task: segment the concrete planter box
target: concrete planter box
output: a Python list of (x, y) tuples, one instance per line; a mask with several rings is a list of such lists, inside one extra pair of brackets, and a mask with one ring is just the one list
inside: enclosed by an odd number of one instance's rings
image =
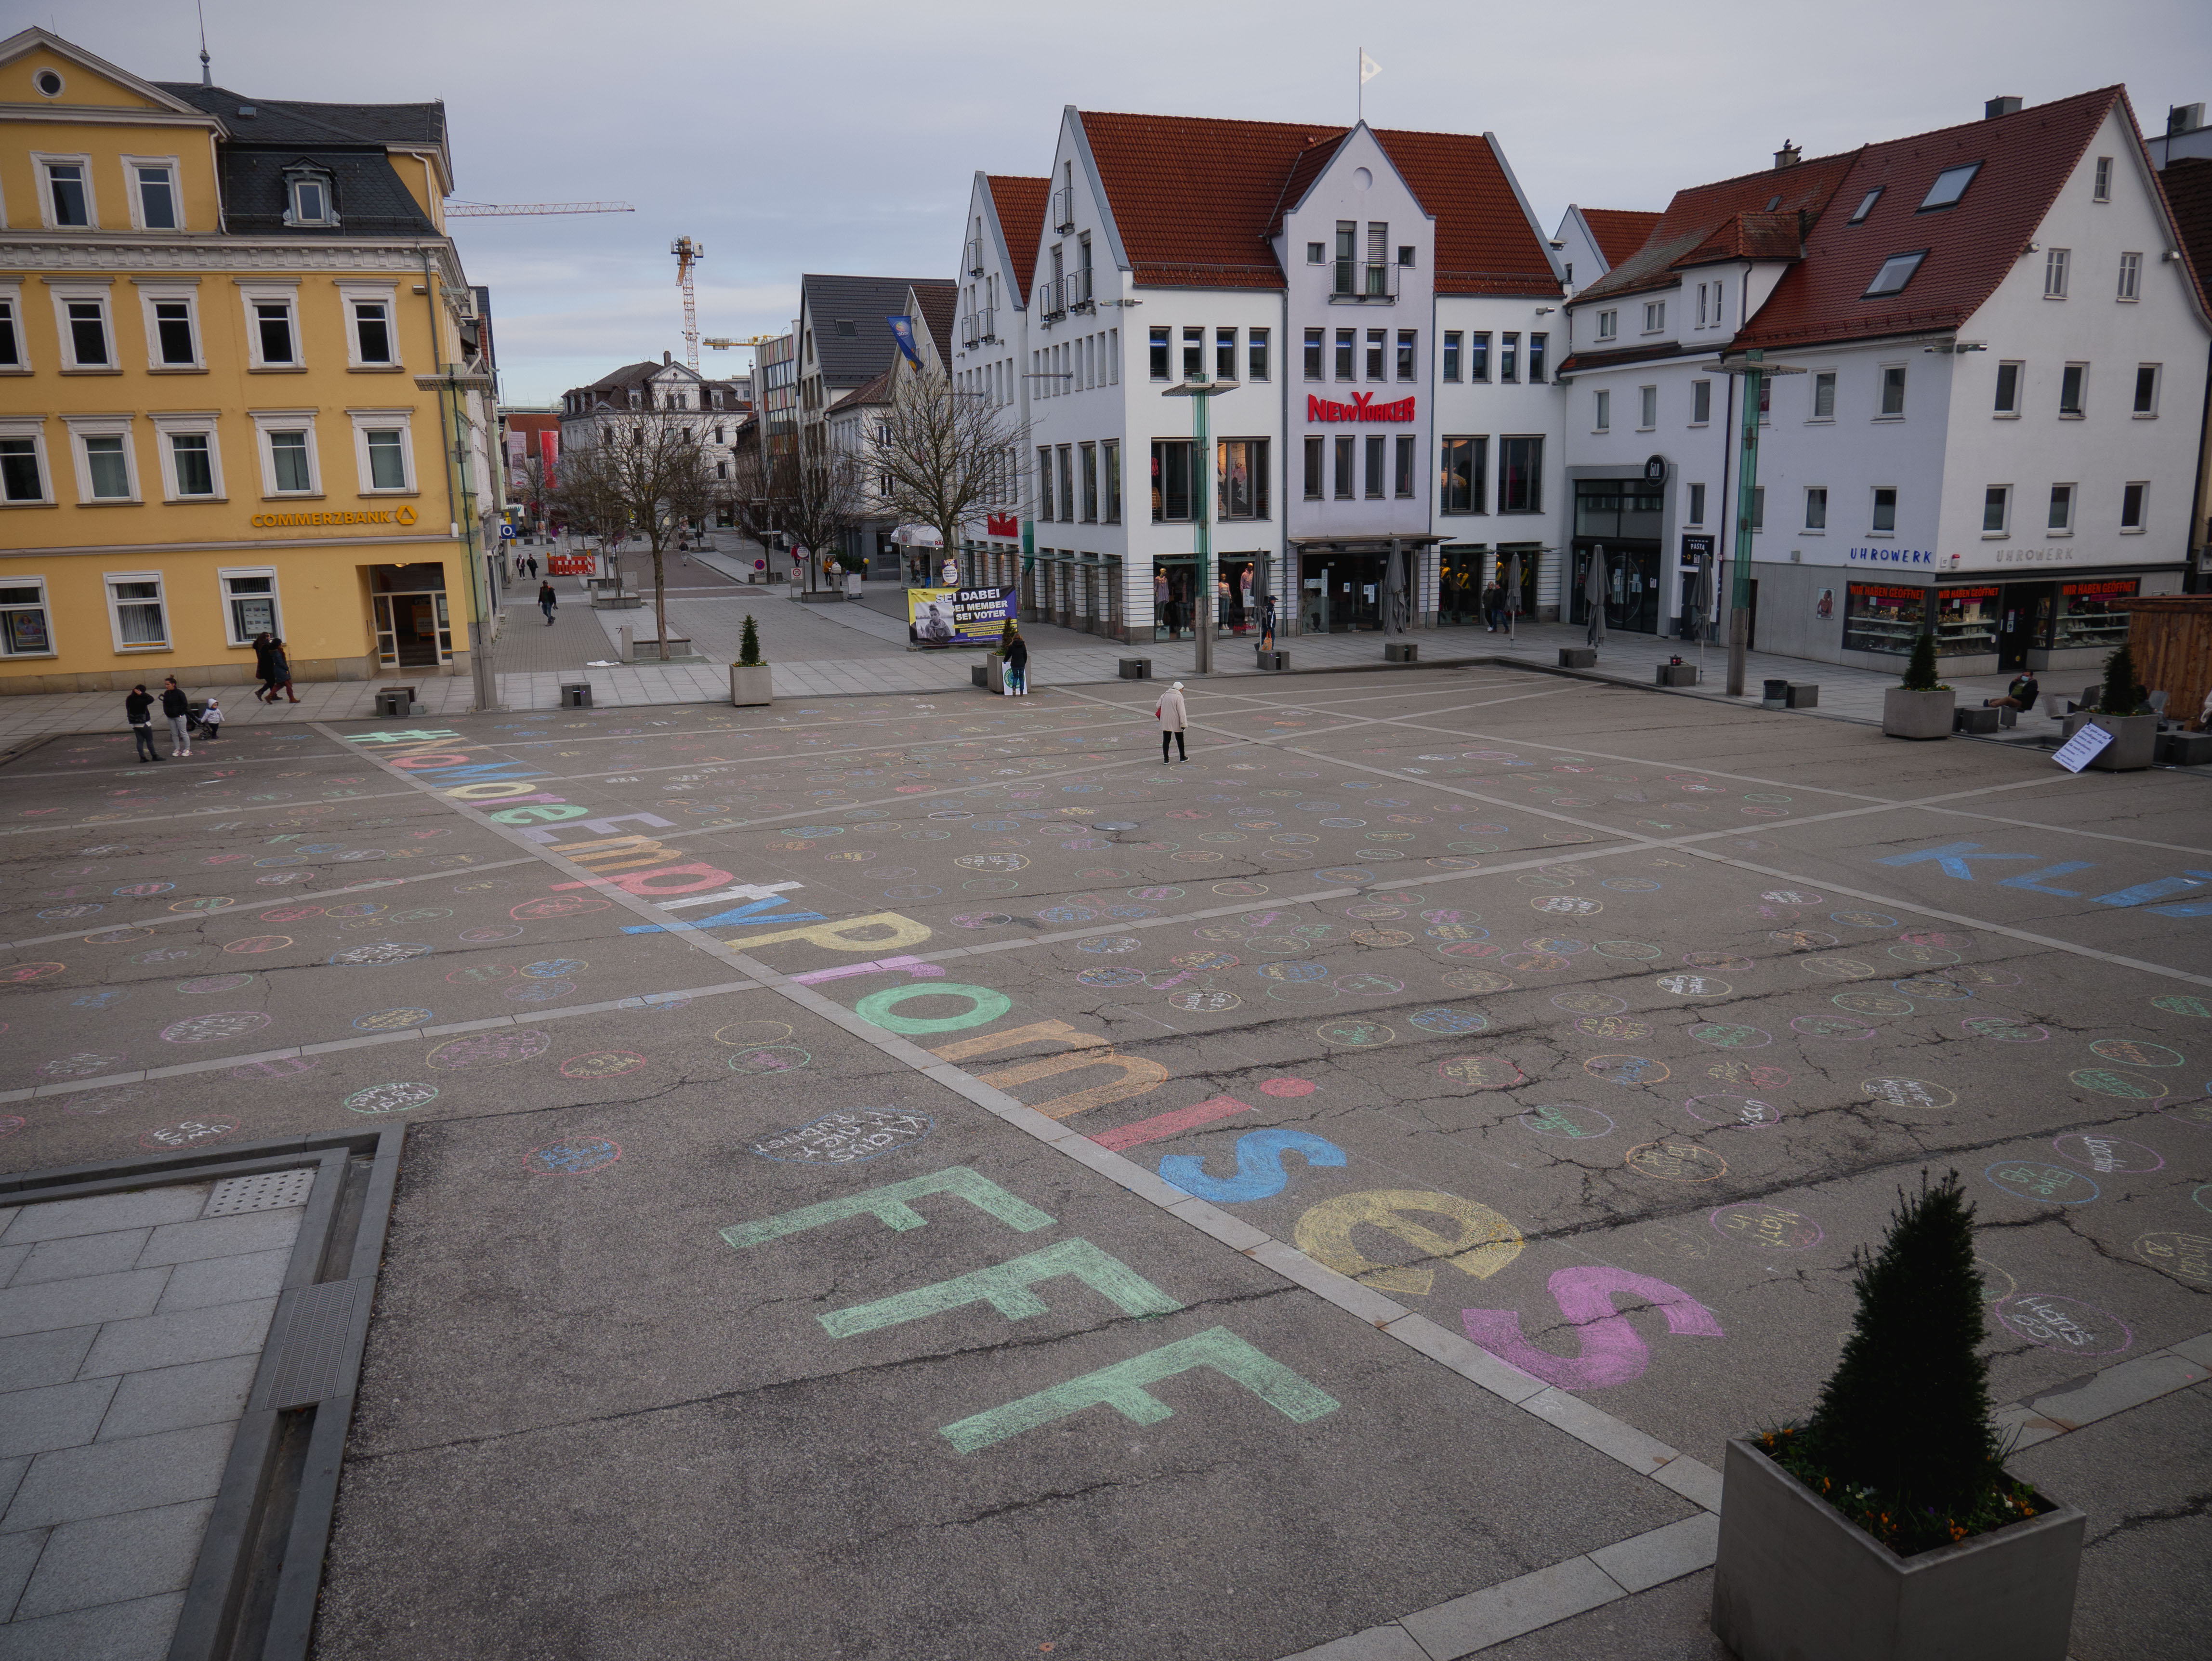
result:
[(2085, 1516), (2069, 1506), (1950, 1546), (1903, 1558), (1875, 1540), (1772, 1462), (1746, 1438), (1729, 1441), (1711, 1623), (1714, 1634), (1743, 1661), (2066, 1661)]
[(2175, 766), (2196, 766), (2212, 763), (2212, 733), (2161, 733), (2157, 740), (2157, 759), (2161, 764)]
[(1255, 649), (1256, 668), (1262, 672), (1284, 672), (1289, 669), (1289, 653), (1284, 649)]
[(1127, 679), (1148, 679), (1152, 678), (1152, 660), (1148, 657), (1124, 657), (1118, 660), (1119, 678)]
[(1411, 663), (1418, 660), (1419, 642), (1389, 642), (1384, 645), (1384, 659), (1386, 662), (1398, 662)]
[(2148, 768), (2154, 759), (2158, 736), (2158, 718), (2153, 715), (2116, 716), (2095, 715), (2089, 722), (2113, 734), (2113, 741), (2088, 764), (2091, 770), (2140, 770)]
[(847, 595), (842, 587), (799, 592), (797, 597), (805, 604), (842, 604), (846, 602)]
[(1954, 731), (1972, 733), (1994, 733), (2000, 729), (2002, 716), (2006, 711), (1987, 708), (1968, 708), (1955, 710), (1954, 720)]
[(1885, 689), (1882, 729), (1885, 735), (1916, 740), (1948, 738), (1953, 729), (1957, 696), (1954, 690), (1917, 691), (1898, 686)]
[(1698, 667), (1693, 664), (1670, 665), (1663, 664), (1656, 666), (1656, 684), (1667, 687), (1680, 687), (1693, 686), (1698, 684)]
[(985, 685), (991, 693), (1003, 696), (1006, 691), (1006, 660), (999, 653), (993, 652), (987, 654), (985, 660)]
[(1595, 667), (1598, 654), (1595, 648), (1561, 648), (1559, 652), (1559, 667), (1583, 669)]
[(732, 664), (729, 668), (732, 704), (739, 707), (769, 705), (773, 702), (771, 668), (765, 663), (750, 666)]

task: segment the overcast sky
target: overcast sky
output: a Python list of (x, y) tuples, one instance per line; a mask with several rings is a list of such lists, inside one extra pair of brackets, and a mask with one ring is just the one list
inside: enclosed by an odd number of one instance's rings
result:
[[(689, 234), (707, 248), (697, 285), (702, 333), (741, 338), (789, 326), (801, 271), (951, 277), (973, 171), (1041, 174), (1049, 167), (1061, 106), (1342, 124), (1354, 119), (1358, 48), (1383, 66), (1366, 88), (1366, 115), (1376, 125), (1496, 133), (1547, 231), (1567, 205), (1658, 209), (1679, 186), (1765, 167), (1784, 138), (1812, 155), (1977, 118), (1985, 97), (2016, 93), (2032, 103), (2124, 82), (2146, 131), (2160, 131), (2168, 104), (2212, 100), (2212, 8), (2200, 0), (1869, 0), (1814, 6), (1705, 0), (1689, 5), (1594, 0), (1561, 6), (1285, 0), (1138, 0), (1079, 5), (994, 1), (537, 0), (505, 5), (392, 0), (371, 10), (281, 0), (204, 0), (216, 83), (249, 95), (326, 100), (447, 100), (459, 196), (481, 202), (625, 199), (633, 215), (456, 221), (471, 280), (492, 287), (503, 389), (509, 403), (538, 405), (623, 362), (684, 349), (671, 238)], [(0, 2), (0, 34), (36, 21), (149, 79), (198, 79), (194, 0), (78, 0), (70, 7)], [(744, 354), (705, 352), (703, 367), (743, 368)]]

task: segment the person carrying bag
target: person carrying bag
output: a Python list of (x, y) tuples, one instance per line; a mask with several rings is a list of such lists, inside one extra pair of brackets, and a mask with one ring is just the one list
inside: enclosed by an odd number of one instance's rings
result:
[(1155, 712), (1162, 730), (1163, 765), (1170, 763), (1170, 748), (1171, 740), (1181, 761), (1188, 763), (1185, 742), (1187, 712), (1183, 694), (1183, 683), (1176, 681), (1162, 695)]

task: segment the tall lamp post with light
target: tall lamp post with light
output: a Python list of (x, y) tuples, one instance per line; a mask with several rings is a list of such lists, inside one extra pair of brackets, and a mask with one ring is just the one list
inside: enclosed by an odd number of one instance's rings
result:
[(1739, 444), (1739, 485), (1735, 517), (1729, 619), (1727, 696), (1740, 697), (1744, 694), (1749, 628), (1750, 572), (1761, 402), (1768, 377), (1807, 373), (1802, 368), (1765, 362), (1764, 350), (1752, 348), (1740, 358), (1724, 357), (1715, 368), (1721, 373), (1744, 378), (1743, 416)]
[(1196, 569), (1194, 587), (1195, 650), (1194, 674), (1203, 676), (1212, 673), (1214, 593), (1211, 568), (1211, 521), (1214, 502), (1214, 461), (1210, 434), (1210, 399), (1216, 394), (1238, 389), (1242, 382), (1212, 378), (1202, 371), (1188, 374), (1183, 383), (1163, 390), (1163, 397), (1186, 397), (1192, 399), (1194, 459), (1193, 488), (1195, 497), (1193, 518)]

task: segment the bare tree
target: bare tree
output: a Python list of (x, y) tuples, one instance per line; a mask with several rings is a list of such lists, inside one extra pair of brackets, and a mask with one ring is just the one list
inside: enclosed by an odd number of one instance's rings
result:
[(958, 548), (962, 526), (979, 516), (982, 509), (1012, 498), (1019, 433), (1011, 411), (976, 394), (957, 392), (944, 371), (933, 368), (907, 377), (895, 388), (881, 436), (868, 460), (879, 475), (879, 496), (890, 515), (902, 522), (924, 524), (939, 531), (947, 556)]
[(535, 532), (542, 529), (548, 513), (548, 496), (545, 465), (540, 457), (532, 456), (520, 465), (510, 468), (510, 487), (523, 506)]
[(763, 456), (750, 451), (738, 456), (731, 480), (717, 484), (716, 505), (732, 514), (742, 534), (766, 547), (778, 532), (808, 548), (813, 556), (806, 563), (807, 588), (814, 590), (822, 551), (841, 545), (847, 532), (862, 522), (867, 512), (863, 474), (858, 459), (831, 449), (806, 453)]
[(698, 436), (698, 413), (671, 409), (603, 413), (592, 444), (563, 453), (561, 486), (556, 497), (570, 520), (605, 538), (634, 533), (645, 537), (653, 563), (657, 640), (663, 661), (666, 655), (664, 553), (688, 522), (703, 518), (712, 506), (718, 484)]

